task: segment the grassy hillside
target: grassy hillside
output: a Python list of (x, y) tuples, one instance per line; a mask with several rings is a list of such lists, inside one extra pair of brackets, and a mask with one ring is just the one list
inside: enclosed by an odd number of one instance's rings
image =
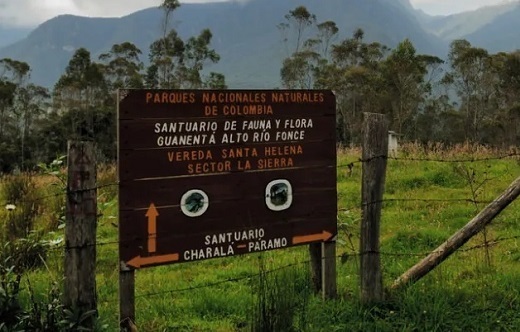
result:
[[(339, 296), (337, 300), (324, 302), (310, 290), (307, 246), (258, 254), (145, 269), (136, 272), (136, 311), (139, 331), (247, 331), (276, 326), (283, 331), (444, 331), (449, 330), (472, 331), (515, 331), (520, 325), (520, 203), (514, 202), (482, 233), (478, 235), (439, 267), (416, 284), (399, 291), (388, 291), (384, 302), (374, 306), (361, 306), (359, 299), (359, 261), (358, 252), (361, 212), (360, 183), (362, 167), (359, 150), (340, 151), (338, 159), (338, 225), (337, 268)], [(518, 156), (503, 158), (509, 151), (492, 151), (482, 147), (461, 146), (449, 149), (436, 144), (425, 148), (409, 144), (399, 152), (398, 158), (389, 159), (381, 229), (381, 256), (385, 288), (389, 288), (394, 280), (466, 223), (499, 194), (520, 174)], [(117, 190), (114, 167), (99, 170), (99, 203), (97, 282), (100, 326), (109, 331), (116, 331), (118, 323)], [(42, 203), (36, 221), (36, 228), (53, 229), (43, 237), (57, 242), (48, 252), (44, 264), (25, 273), (22, 280), (22, 304), (27, 307), (31, 302), (46, 301), (53, 282), (61, 285), (63, 267), (62, 230), (55, 228), (60, 222), (52, 222), (59, 213), (61, 182), (54, 176), (37, 175), (34, 179), (36, 189), (31, 192), (33, 201), (40, 196)], [(0, 202), (7, 202), (6, 191), (9, 181), (4, 177), (0, 182)], [(1, 209), (0, 216), (4, 236), (10, 220), (9, 212)]]

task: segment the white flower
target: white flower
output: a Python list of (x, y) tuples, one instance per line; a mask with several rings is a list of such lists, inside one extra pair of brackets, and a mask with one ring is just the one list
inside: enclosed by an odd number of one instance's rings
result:
[(16, 208), (17, 207), (13, 204), (8, 204), (5, 206), (6, 210), (11, 211), (15, 210)]
[(49, 245), (57, 245), (63, 242), (63, 239), (64, 238), (60, 237), (54, 240), (49, 240)]

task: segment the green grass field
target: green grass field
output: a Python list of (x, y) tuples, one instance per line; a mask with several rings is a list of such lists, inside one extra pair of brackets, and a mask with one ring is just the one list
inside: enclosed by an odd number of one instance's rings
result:
[[(520, 175), (520, 164), (517, 157), (494, 158), (508, 153), (459, 146), (448, 151), (437, 145), (425, 150), (412, 145), (405, 148), (396, 159), (389, 159), (388, 165), (381, 226), (381, 259), (386, 298), (381, 304), (366, 306), (360, 304), (359, 259), (358, 254), (361, 213), (361, 181), (362, 163), (358, 162), (360, 154), (357, 150), (340, 151), (338, 159), (338, 225), (337, 266), (338, 300), (324, 301), (311, 291), (309, 277), (308, 246), (241, 256), (143, 269), (136, 272), (136, 318), (139, 331), (433, 331), (517, 331), (520, 327), (520, 203), (514, 202), (480, 234), (475, 237), (436, 269), (415, 284), (397, 291), (389, 290), (394, 280), (464, 225)], [(100, 189), (98, 206), (101, 214), (98, 225), (97, 276), (99, 327), (109, 331), (118, 330), (117, 186), (107, 186)], [(21, 302), (25, 308), (35, 301), (45, 301), (53, 282), (61, 284), (63, 277), (63, 243), (48, 251), (45, 263), (24, 273), (21, 283)], [(37, 197), (50, 196), (40, 208), (35, 227), (53, 229), (44, 238), (55, 240), (62, 238), (62, 230), (57, 228), (56, 211), (60, 207), (59, 181), (52, 177), (37, 175)], [(99, 173), (99, 184), (109, 184), (116, 182), (114, 167), (105, 167)], [(9, 212), (2, 210), (0, 215), (5, 235)], [(475, 160), (455, 163), (454, 160)], [(0, 203), (8, 198), (0, 196)]]

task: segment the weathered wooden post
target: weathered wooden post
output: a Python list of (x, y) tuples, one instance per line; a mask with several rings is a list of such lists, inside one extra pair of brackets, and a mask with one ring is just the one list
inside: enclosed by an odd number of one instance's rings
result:
[[(96, 239), (97, 217), (96, 163), (94, 151), (94, 146), (92, 142), (68, 142), (68, 170), (65, 235), (64, 282), (64, 291), (63, 298), (65, 307), (83, 312), (97, 310), (95, 277), (96, 273)], [(84, 323), (88, 329), (93, 327), (95, 318), (93, 314), (90, 319)]]
[(119, 277), (119, 295), (120, 321), (120, 331), (124, 332), (134, 331), (135, 327), (135, 270), (129, 269), (125, 266), (121, 266)]
[(336, 263), (336, 242), (334, 238), (333, 240), (321, 243), (322, 253), (322, 265), (321, 269), (322, 275), (322, 293), (323, 299), (331, 299), (337, 297), (337, 286)]
[(309, 246), (309, 250), (311, 269), (311, 279), (314, 292), (318, 293), (322, 291), (322, 248), (321, 243), (311, 243)]
[(324, 242), (311, 243), (309, 246), (311, 269), (311, 277), (314, 291), (317, 293), (321, 292), (323, 299), (331, 299), (337, 297), (336, 258), (336, 243), (335, 239)]
[(361, 299), (363, 303), (371, 303), (383, 300), (383, 291), (381, 267), (379, 250), (380, 225), (381, 213), (386, 171), (388, 152), (388, 126), (385, 114), (365, 113), (363, 127), (363, 145), (362, 158), (363, 162), (362, 177), (362, 217), (360, 247), (361, 254), (360, 259)]

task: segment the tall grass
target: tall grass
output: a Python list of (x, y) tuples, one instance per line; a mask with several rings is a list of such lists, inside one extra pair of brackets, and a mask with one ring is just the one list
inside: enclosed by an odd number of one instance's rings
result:
[(253, 293), (255, 297), (255, 301), (252, 319), (252, 331), (256, 332), (281, 331), (304, 331), (307, 327), (306, 313), (310, 297), (312, 293), (310, 275), (309, 270), (296, 266), (291, 266), (287, 268), (271, 271), (266, 266), (263, 258), (260, 262), (260, 272), (256, 281), (253, 285)]
[[(399, 291), (387, 291), (385, 301), (371, 306), (363, 306), (359, 300), (359, 262), (357, 257), (361, 214), (360, 183), (362, 168), (360, 148), (350, 148), (340, 151), (338, 158), (338, 257), (337, 264), (339, 297), (332, 301), (324, 301), (310, 291), (308, 252), (306, 246), (257, 254), (144, 269), (136, 272), (136, 305), (137, 325), (140, 331), (516, 331), (520, 323), (520, 205), (516, 201), (488, 227), (485, 234), (478, 235), (437, 268), (415, 284)], [(520, 173), (520, 166), (516, 156), (504, 157), (517, 149), (503, 150), (467, 144), (448, 146), (433, 143), (428, 145), (412, 144), (402, 145), (397, 157), (389, 160), (381, 226), (381, 256), (385, 286), (390, 286), (395, 279), (468, 222), (481, 208), (504, 190)], [(98, 246), (97, 265), (98, 304), (100, 321), (110, 332), (118, 329), (118, 260), (117, 243), (117, 186), (111, 186), (115, 181), (115, 166), (101, 166), (99, 170), (98, 204), (101, 214), (98, 230), (98, 242), (110, 244)], [(30, 280), (33, 295), (29, 295), (28, 286), (20, 287), (19, 302), (21, 307), (28, 308), (32, 302), (46, 301), (53, 281), (61, 282), (62, 256), (60, 251), (54, 251), (45, 257), (45, 265), (23, 271), (23, 278)], [(32, 229), (48, 229), (49, 213), (61, 204), (50, 199), (42, 200)], [(45, 185), (54, 180), (44, 176), (37, 176), (33, 191), (44, 197), (53, 195), (59, 186)], [(6, 201), (4, 177), (0, 182), (0, 201)], [(61, 236), (61, 230), (51, 229), (56, 233), (45, 236), (53, 238)], [(0, 215), (3, 219), (7, 211), (1, 211)]]

